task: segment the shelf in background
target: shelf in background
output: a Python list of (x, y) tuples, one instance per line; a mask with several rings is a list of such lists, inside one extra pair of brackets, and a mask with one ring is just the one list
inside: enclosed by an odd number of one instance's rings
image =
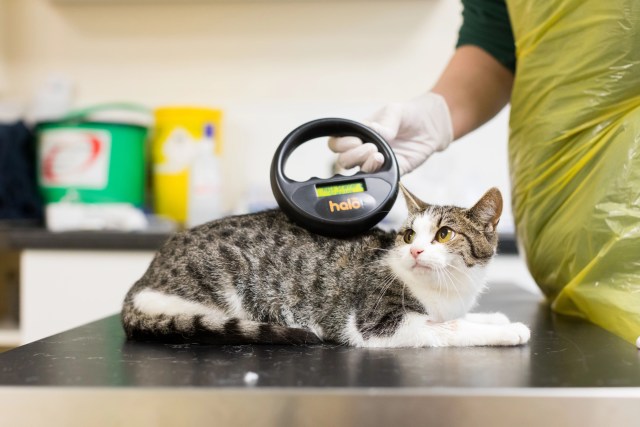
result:
[(0, 225), (0, 249), (17, 250), (31, 249), (104, 250), (156, 250), (173, 234), (163, 229), (152, 229), (141, 232), (91, 231), (61, 232), (57, 233), (51, 232), (42, 227), (8, 227)]
[[(146, 231), (138, 232), (97, 231), (51, 232), (42, 227), (13, 227), (0, 223), (0, 249), (13, 250), (38, 249), (92, 250), (123, 250), (127, 251), (144, 250), (157, 250), (173, 233), (162, 227), (152, 228)], [(518, 253), (517, 242), (514, 234), (503, 233), (499, 235), (498, 254), (513, 255)]]

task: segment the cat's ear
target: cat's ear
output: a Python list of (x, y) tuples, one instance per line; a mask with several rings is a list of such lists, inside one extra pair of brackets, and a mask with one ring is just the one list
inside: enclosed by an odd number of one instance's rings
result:
[(497, 188), (493, 187), (487, 191), (477, 203), (473, 207), (468, 210), (471, 216), (478, 222), (484, 225), (487, 232), (494, 232), (497, 226), (502, 212), (503, 205), (503, 201), (501, 193)]
[(408, 190), (406, 188), (400, 181), (399, 186), (403, 194), (409, 213), (412, 214), (423, 212), (429, 205), (419, 199)]

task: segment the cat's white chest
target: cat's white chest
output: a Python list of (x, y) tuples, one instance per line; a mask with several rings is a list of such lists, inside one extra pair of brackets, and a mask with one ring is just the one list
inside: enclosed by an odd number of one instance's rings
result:
[(419, 298), (425, 307), (429, 317), (432, 321), (440, 323), (464, 317), (475, 304), (478, 296), (473, 296), (469, 294), (462, 296), (447, 295), (446, 290), (444, 295), (440, 292), (436, 292), (430, 291), (430, 295), (426, 295), (421, 298)]
[(405, 282), (410, 291), (424, 306), (430, 319), (435, 322), (443, 322), (464, 317), (474, 306), (485, 285), (485, 271), (483, 267), (479, 266), (468, 269), (463, 273), (451, 273), (445, 281), (440, 277), (427, 276), (420, 280), (409, 280)]

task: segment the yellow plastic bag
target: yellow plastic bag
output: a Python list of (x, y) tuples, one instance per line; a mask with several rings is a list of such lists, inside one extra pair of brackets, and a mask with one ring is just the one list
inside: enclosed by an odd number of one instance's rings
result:
[(518, 236), (532, 275), (557, 312), (582, 317), (632, 342), (640, 336), (640, 3), (636, 0), (558, 0), (539, 2), (528, 0), (507, 0), (516, 42), (517, 69), (512, 101), (509, 150), (514, 208)]

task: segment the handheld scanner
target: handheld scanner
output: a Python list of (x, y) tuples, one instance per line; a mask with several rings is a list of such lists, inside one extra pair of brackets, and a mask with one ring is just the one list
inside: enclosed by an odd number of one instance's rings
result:
[[(276, 150), (271, 166), (271, 182), (272, 190), (280, 208), (296, 223), (315, 233), (333, 237), (349, 237), (366, 231), (382, 220), (393, 206), (398, 194), (399, 171), (394, 154), (385, 140), (371, 129), (355, 121), (337, 118), (323, 118), (303, 124), (287, 135)], [(351, 177), (338, 174), (326, 179), (313, 177), (303, 182), (294, 181), (286, 176), (284, 171), (287, 160), (292, 152), (305, 142), (324, 136), (352, 136), (360, 138), (364, 142), (372, 142), (384, 156), (384, 163), (377, 172), (370, 173), (358, 172)]]

